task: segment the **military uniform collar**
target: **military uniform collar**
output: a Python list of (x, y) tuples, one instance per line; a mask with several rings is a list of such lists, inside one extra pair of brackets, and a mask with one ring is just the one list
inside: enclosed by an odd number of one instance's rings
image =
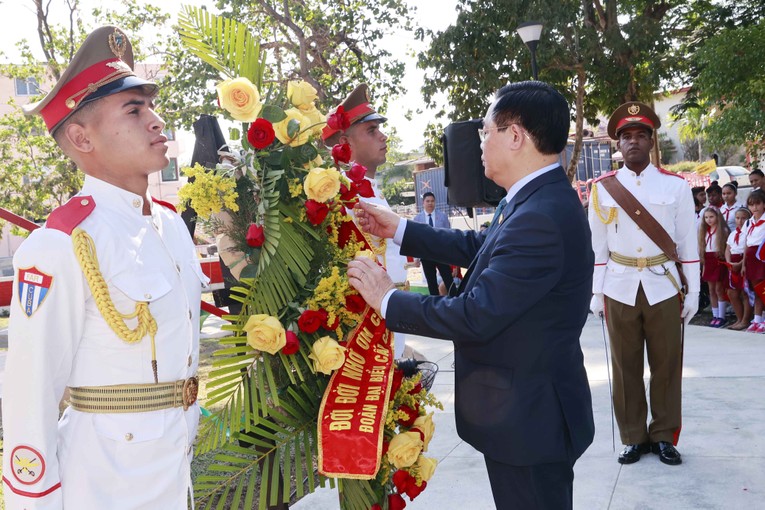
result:
[(648, 165), (639, 175), (635, 172), (627, 167), (626, 165), (619, 170), (621, 172), (634, 178), (637, 178), (645, 176), (649, 174), (658, 173), (658, 169), (650, 162)]
[(105, 181), (96, 178), (91, 176), (86, 176), (83, 187), (80, 194), (93, 196), (99, 208), (106, 207), (121, 212), (129, 214), (134, 214), (138, 216), (143, 216), (143, 205), (145, 199), (149, 201), (152, 218), (155, 215), (157, 207), (148, 196), (144, 197), (118, 187)]

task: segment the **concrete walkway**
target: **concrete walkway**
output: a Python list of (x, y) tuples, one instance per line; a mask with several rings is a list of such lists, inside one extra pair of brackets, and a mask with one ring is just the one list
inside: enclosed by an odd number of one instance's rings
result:
[[(615, 461), (622, 447), (616, 430), (616, 452), (612, 448), (611, 417), (606, 361), (600, 320), (590, 316), (581, 339), (592, 390), (596, 431), (595, 441), (575, 466), (574, 508), (587, 510), (765, 509), (765, 336), (691, 325), (687, 331), (683, 388), (683, 430), (678, 448), (683, 456), (683, 465), (666, 467), (655, 455), (645, 455), (637, 464), (622, 466)], [(454, 421), (453, 355), (451, 343), (422, 337), (408, 336), (408, 343), (440, 367), (433, 389), (446, 409), (436, 413), (436, 433), (427, 454), (439, 459), (439, 465), (426, 490), (412, 502), (407, 499), (407, 510), (488, 510), (495, 509), (482, 455), (457, 437)], [(292, 506), (296, 510), (334, 510), (338, 508), (336, 491), (320, 489)]]

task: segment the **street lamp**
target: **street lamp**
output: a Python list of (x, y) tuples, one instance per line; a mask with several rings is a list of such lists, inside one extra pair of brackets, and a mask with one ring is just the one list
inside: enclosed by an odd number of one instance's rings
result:
[(538, 80), (538, 73), (535, 52), (540, 39), (543, 26), (542, 22), (532, 21), (524, 22), (516, 28), (516, 31), (531, 52), (532, 75), (534, 80)]

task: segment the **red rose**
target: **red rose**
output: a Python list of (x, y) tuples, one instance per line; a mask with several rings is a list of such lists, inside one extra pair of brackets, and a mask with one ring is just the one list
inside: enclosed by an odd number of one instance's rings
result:
[(332, 324), (327, 323), (329, 317), (327, 313), (327, 320), (326, 318), (324, 325), (323, 323), (323, 328), (327, 330), (335, 330), (338, 328), (340, 320), (339, 321), (339, 316), (336, 315)]
[(318, 225), (322, 223), (326, 217), (329, 211), (329, 208), (326, 204), (315, 201), (316, 200), (309, 199), (305, 203), (307, 217), (309, 221), (312, 225)]
[(298, 326), (301, 331), (310, 334), (314, 333), (327, 321), (327, 312), (324, 310), (313, 311), (315, 310), (305, 310), (298, 319)]
[(349, 202), (355, 199), (357, 195), (357, 188), (354, 183), (351, 183), (350, 187), (346, 186), (345, 184), (341, 182), (340, 189), (340, 197), (341, 201), (345, 202)]
[(372, 187), (371, 181), (365, 179), (353, 184), (355, 185), (359, 195), (366, 198), (370, 198), (375, 196), (374, 191)]
[(345, 110), (343, 106), (339, 106), (336, 111), (332, 114), (328, 116), (327, 121), (327, 125), (332, 129), (342, 131), (347, 130), (350, 126), (350, 119)]
[(355, 162), (350, 169), (346, 171), (346, 175), (350, 180), (354, 182), (358, 182), (363, 181), (365, 176), (367, 172), (367, 168)]
[(406, 503), (402, 496), (398, 494), (390, 494), (388, 497), (388, 506), (389, 510), (401, 510), (406, 507)]
[(419, 416), (419, 412), (407, 405), (401, 405), (398, 409), (398, 411), (401, 411), (407, 414), (407, 418), (399, 418), (398, 423), (407, 428), (411, 427)]
[(246, 235), (246, 243), (251, 247), (261, 247), (265, 240), (264, 229), (262, 225), (251, 223), (248, 228)]
[(272, 123), (265, 119), (261, 118), (257, 118), (250, 126), (247, 132), (247, 140), (255, 149), (263, 149), (271, 145), (275, 138), (275, 132)]
[(408, 392), (410, 395), (414, 395), (419, 394), (422, 390), (422, 386), (421, 382), (418, 382), (413, 389)]
[(299, 340), (297, 336), (294, 332), (290, 331), (286, 331), (286, 343), (281, 352), (286, 355), (290, 355), (294, 354), (298, 352), (300, 347)]
[(356, 294), (346, 296), (345, 301), (346, 309), (353, 313), (360, 313), (364, 311), (367, 305), (364, 299), (360, 295)]
[(370, 509), (371, 510), (382, 510), (382, 508), (379, 503), (378, 505), (377, 503), (371, 506)]
[(349, 143), (345, 143), (341, 144), (337, 144), (332, 147), (331, 153), (336, 165), (340, 163), (349, 163), (351, 156), (351, 149)]
[(421, 485), (418, 486), (416, 483), (412, 483), (407, 486), (406, 491), (407, 496), (408, 496), (412, 502), (422, 491), (424, 491), (427, 485), (427, 482), (423, 480)]
[(390, 395), (390, 400), (393, 400), (397, 392), (400, 388), (403, 380), (403, 371), (399, 369), (395, 369), (393, 373)]
[(394, 485), (399, 493), (405, 493), (409, 485), (413, 484), (416, 480), (410, 473), (402, 469), (395, 472), (392, 477), (392, 481)]

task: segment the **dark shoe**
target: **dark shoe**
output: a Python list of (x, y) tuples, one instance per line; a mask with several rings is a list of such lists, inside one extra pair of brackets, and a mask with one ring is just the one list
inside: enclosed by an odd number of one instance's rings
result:
[(652, 452), (659, 455), (661, 463), (662, 462), (669, 465), (678, 465), (682, 463), (681, 455), (673, 445), (672, 443), (664, 441), (660, 441), (656, 443), (652, 443), (651, 448)]
[(641, 455), (649, 453), (651, 450), (651, 443), (643, 443), (641, 444), (634, 444), (626, 445), (624, 449), (618, 457), (618, 462), (621, 464), (631, 464), (640, 460)]

